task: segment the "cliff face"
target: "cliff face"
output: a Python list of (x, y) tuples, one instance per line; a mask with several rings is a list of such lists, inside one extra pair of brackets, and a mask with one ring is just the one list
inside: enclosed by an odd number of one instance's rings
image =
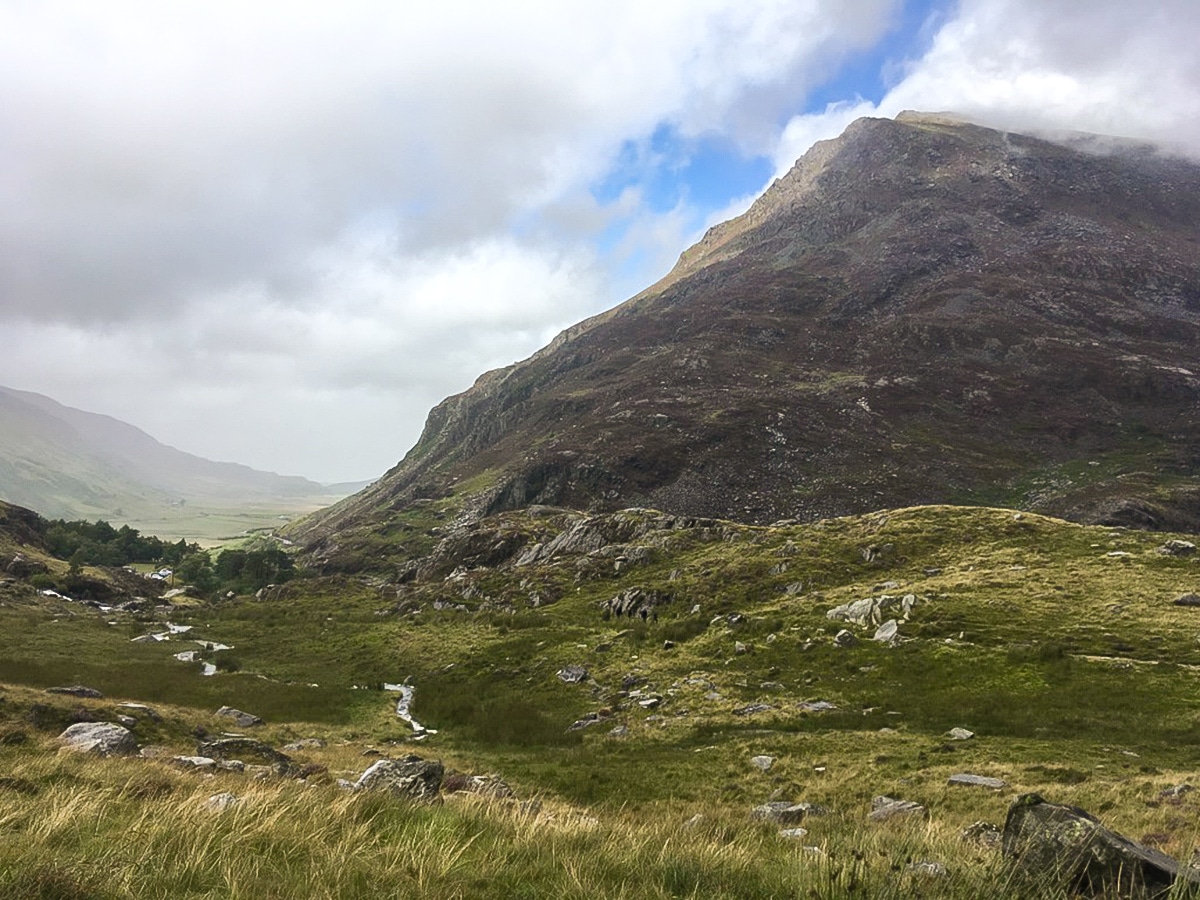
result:
[(920, 503), (979, 502), (1031, 508), (1075, 518), (1185, 528), (1200, 522), (1200, 499), (1193, 489), (1200, 450), (1200, 362), (1200, 167), (1132, 146), (1101, 154), (937, 117), (907, 115), (895, 120), (859, 119), (838, 139), (816, 145), (743, 216), (712, 229), (662, 281), (616, 309), (575, 327), (526, 362), (483, 375), (473, 388), (435, 407), (417, 447), (372, 488), (307, 521), (296, 535), (313, 543), (348, 527), (373, 527), (417, 500), (457, 493), (475, 514), (541, 503), (596, 509), (639, 506), (753, 522), (819, 517)]

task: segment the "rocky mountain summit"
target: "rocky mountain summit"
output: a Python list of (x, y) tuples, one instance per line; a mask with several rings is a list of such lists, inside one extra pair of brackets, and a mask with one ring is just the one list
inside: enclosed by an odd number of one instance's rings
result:
[(374, 486), (307, 520), (294, 534), (314, 550), (377, 531), (420, 503), (455, 498), (469, 518), (540, 503), (599, 511), (638, 506), (753, 523), (819, 518), (922, 503), (990, 504), (1035, 510), (1083, 521), (1185, 530), (1200, 523), (1200, 489), (1195, 476), (1200, 379), (1194, 358), (1200, 326), (1200, 166), (1137, 146), (1111, 145), (1102, 153), (935, 116), (904, 114), (895, 120), (860, 119), (835, 140), (819, 143), (742, 216), (710, 230), (665, 279), (617, 308), (571, 328), (531, 359), (481, 376), (471, 389), (436, 406), (416, 447)]

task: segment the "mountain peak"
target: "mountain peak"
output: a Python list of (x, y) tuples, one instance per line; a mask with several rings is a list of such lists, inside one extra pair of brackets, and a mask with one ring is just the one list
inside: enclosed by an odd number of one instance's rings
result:
[(1193, 483), (1192, 459), (1200, 458), (1200, 377), (1193, 373), (1194, 346), (1200, 339), (1200, 166), (1139, 152), (1099, 155), (1031, 136), (985, 128), (941, 114), (908, 114), (895, 119), (859, 119), (835, 140), (819, 142), (742, 215), (709, 231), (667, 277), (628, 302), (565, 333), (547, 349), (435, 407), (419, 444), (384, 480), (306, 525), (313, 537), (355, 521), (370, 526), (421, 498), (449, 498), (477, 514), (542, 502), (603, 510), (635, 505), (752, 522), (807, 519), (922, 503), (1000, 503), (1081, 518), (1163, 525), (1200, 524), (1200, 483)]

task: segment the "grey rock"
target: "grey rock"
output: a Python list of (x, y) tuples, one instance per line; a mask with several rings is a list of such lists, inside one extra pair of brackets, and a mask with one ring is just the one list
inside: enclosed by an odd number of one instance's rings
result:
[(84, 698), (97, 699), (102, 699), (104, 696), (100, 691), (93, 688), (81, 685), (72, 685), (74, 686), (54, 687), (46, 689), (46, 693), (67, 695)]
[(892, 644), (896, 643), (899, 637), (899, 624), (896, 619), (890, 619), (881, 625), (876, 631), (872, 639), (877, 642), (888, 644)]
[(916, 875), (936, 878), (945, 877), (948, 873), (946, 866), (940, 862), (934, 861), (921, 861), (911, 863), (906, 870)]
[(117, 703), (117, 707), (128, 712), (126, 713), (140, 719), (143, 718), (156, 722), (161, 721), (161, 715), (152, 708), (144, 704), (129, 702)]
[(704, 818), (703, 814), (697, 813), (685, 822), (683, 826), (685, 828), (691, 829), (703, 822)]
[(784, 801), (772, 801), (756, 807), (752, 810), (751, 815), (753, 819), (784, 825), (792, 825), (800, 822), (809, 812), (809, 805), (802, 803), (791, 803)]
[(216, 715), (230, 718), (234, 720), (239, 727), (250, 727), (263, 724), (263, 720), (258, 716), (227, 706), (222, 706), (216, 711)]
[(70, 726), (59, 735), (59, 740), (66, 749), (102, 756), (130, 756), (137, 755), (139, 751), (135, 738), (129, 730), (119, 725), (108, 723), (78, 723)]
[(1195, 543), (1189, 541), (1177, 539), (1173, 539), (1168, 541), (1157, 549), (1159, 553), (1167, 556), (1180, 557), (1189, 556), (1195, 553), (1197, 548)]
[(1192, 593), (1186, 593), (1174, 599), (1173, 604), (1177, 606), (1188, 607), (1200, 607), (1200, 594)]
[(927, 814), (926, 808), (913, 801), (897, 799), (884, 795), (873, 797), (871, 811), (868, 817), (871, 821), (885, 821), (896, 818), (923, 817)]
[(775, 761), (773, 757), (765, 755), (757, 755), (750, 759), (751, 765), (764, 772), (769, 771), (773, 765)]
[(759, 703), (733, 709), (731, 714), (739, 716), (751, 715), (775, 709), (772, 705)]
[(557, 671), (556, 674), (560, 681), (567, 684), (577, 684), (587, 679), (589, 673), (585, 667), (578, 665), (569, 665)]
[(990, 849), (998, 849), (1001, 843), (1002, 831), (998, 825), (981, 820), (973, 823), (961, 832), (960, 837), (964, 842), (975, 844)]
[(628, 728), (624, 724), (615, 726), (609, 733), (609, 736), (618, 738), (625, 737), (628, 733)]
[(127, 728), (132, 729), (136, 727), (138, 723), (137, 719), (131, 716), (123, 715), (117, 715), (117, 719), (118, 723)]
[(444, 774), (444, 769), (440, 761), (432, 761), (411, 755), (399, 760), (380, 759), (367, 769), (353, 785), (356, 791), (385, 791), (392, 794), (426, 802), (437, 799)]
[(1042, 890), (1063, 890), (1091, 895), (1130, 897), (1156, 897), (1166, 895), (1177, 881), (1200, 886), (1200, 873), (1179, 866), (1177, 862), (1159, 851), (1142, 845), (1104, 827), (1095, 817), (1076, 807), (1050, 803), (1034, 793), (1017, 797), (1009, 809), (1002, 837), (1002, 850), (1016, 873), (1034, 883)]
[(837, 709), (836, 705), (828, 701), (821, 700), (817, 701), (803, 701), (799, 703), (797, 708), (803, 712), (821, 712), (835, 710)]
[(786, 839), (799, 839), (807, 836), (808, 832), (805, 828), (796, 826), (779, 830), (779, 836)]
[(748, 652), (748, 646), (742, 642), (738, 641), (739, 642), (735, 642), (734, 649), (735, 654), (744, 654)]
[(967, 773), (957, 773), (949, 777), (947, 784), (957, 786), (973, 786), (984, 787), (994, 789), (1001, 789), (1007, 787), (1007, 782), (997, 778), (983, 776)]
[(961, 741), (970, 740), (975, 737), (975, 733), (967, 729), (959, 727), (954, 727), (946, 734), (952, 740)]
[(305, 738), (290, 743), (284, 746), (283, 750), (291, 752), (312, 749), (320, 749), (326, 746), (325, 741), (318, 738)]
[(175, 756), (168, 760), (171, 765), (177, 768), (186, 770), (214, 769), (217, 761), (210, 757), (200, 756)]
[(1177, 802), (1185, 795), (1194, 791), (1194, 787), (1188, 783), (1181, 783), (1161, 790), (1158, 796), (1161, 800)]
[(845, 648), (849, 648), (857, 645), (858, 640), (854, 634), (846, 629), (839, 630), (834, 638), (834, 642), (838, 647)]
[(233, 794), (228, 792), (222, 792), (211, 796), (204, 802), (204, 809), (209, 811), (218, 813), (223, 812), (235, 806), (241, 802), (240, 798)]
[(290, 757), (262, 742), (252, 738), (242, 737), (228, 737), (209, 741), (202, 741), (197, 743), (197, 755), (210, 757), (218, 761), (238, 760), (242, 761), (251, 760), (258, 764), (269, 767), (272, 772), (279, 775), (292, 775), (296, 769)]

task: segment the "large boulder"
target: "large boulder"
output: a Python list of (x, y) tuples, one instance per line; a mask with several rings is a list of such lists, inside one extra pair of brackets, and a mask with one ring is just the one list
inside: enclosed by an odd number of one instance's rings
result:
[(133, 734), (127, 729), (117, 724), (94, 722), (81, 722), (70, 726), (60, 734), (59, 739), (64, 748), (104, 756), (130, 756), (138, 754), (139, 749)]
[(380, 759), (367, 769), (353, 785), (355, 790), (386, 791), (396, 795), (423, 801), (433, 801), (438, 797), (444, 773), (444, 767), (440, 761), (429, 761), (413, 754), (399, 760)]
[(1009, 809), (1002, 837), (1002, 851), (1021, 875), (1052, 891), (1061, 889), (1090, 896), (1157, 897), (1167, 894), (1177, 879), (1200, 885), (1200, 873), (1180, 868), (1176, 861), (1156, 850), (1133, 841), (1104, 827), (1096, 818), (1076, 807), (1050, 803), (1035, 793), (1017, 797)]

